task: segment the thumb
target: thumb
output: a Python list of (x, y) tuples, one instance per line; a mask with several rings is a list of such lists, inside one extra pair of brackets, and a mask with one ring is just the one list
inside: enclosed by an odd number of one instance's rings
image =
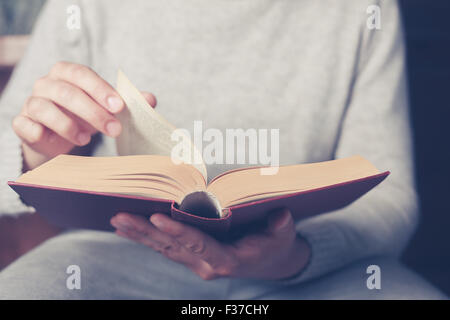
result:
[(144, 97), (149, 104), (154, 108), (156, 107), (157, 103), (156, 97), (151, 93), (149, 92), (143, 91), (141, 92)]
[(288, 208), (278, 210), (270, 214), (268, 218), (268, 232), (274, 235), (287, 235), (292, 232), (294, 232), (294, 223), (292, 215)]

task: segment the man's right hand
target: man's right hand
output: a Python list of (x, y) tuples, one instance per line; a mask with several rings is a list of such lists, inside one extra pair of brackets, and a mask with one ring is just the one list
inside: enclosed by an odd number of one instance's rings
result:
[[(91, 69), (82, 65), (66, 62), (58, 62), (53, 66), (48, 74), (35, 82), (31, 96), (27, 99), (20, 114), (13, 119), (13, 129), (23, 142), (22, 146), (25, 170), (32, 169), (60, 154), (68, 153), (76, 146), (84, 146), (89, 143), (93, 134), (100, 132), (111, 137), (116, 137), (121, 133), (122, 127), (115, 115), (123, 109), (125, 104), (115, 89)], [(146, 93), (144, 95), (149, 103), (154, 107), (157, 101), (153, 95)]]

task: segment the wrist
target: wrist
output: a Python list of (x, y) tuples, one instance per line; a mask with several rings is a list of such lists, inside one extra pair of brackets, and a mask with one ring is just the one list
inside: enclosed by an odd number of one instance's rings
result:
[(308, 242), (301, 236), (297, 235), (297, 236), (288, 255), (287, 259), (288, 263), (285, 265), (289, 266), (286, 272), (283, 276), (278, 279), (280, 280), (288, 280), (297, 277), (307, 266), (310, 260), (311, 256), (311, 248)]

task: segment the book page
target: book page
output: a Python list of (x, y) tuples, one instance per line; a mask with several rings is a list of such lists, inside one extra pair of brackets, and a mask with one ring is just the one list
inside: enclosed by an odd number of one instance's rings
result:
[(314, 163), (283, 166), (280, 167), (276, 175), (261, 175), (258, 167), (240, 169), (225, 173), (211, 181), (207, 188), (208, 191), (216, 195), (219, 201), (223, 207), (228, 207), (239, 204), (303, 191), (316, 189), (364, 178), (381, 173), (371, 162), (360, 156), (353, 156), (346, 158)]
[[(122, 133), (116, 140), (117, 151), (119, 155), (139, 155), (150, 154), (161, 155), (171, 157), (173, 148), (180, 142), (171, 139), (172, 134), (176, 128), (152, 108), (140, 92), (134, 86), (123, 73), (119, 69), (117, 81), (117, 90), (125, 102), (127, 107), (117, 116), (121, 122), (123, 129)], [(207, 170), (202, 160), (199, 164), (194, 162), (190, 163), (200, 172), (207, 182)], [(194, 159), (202, 159), (201, 155), (190, 140), (187, 138), (183, 140), (188, 144), (185, 150), (192, 150), (193, 153), (197, 153)]]
[(161, 199), (173, 200), (179, 203), (193, 190), (205, 190), (203, 178), (200, 172), (190, 165), (182, 164), (176, 165), (167, 156), (151, 155), (142, 155), (111, 157), (89, 157), (62, 154), (48, 161), (42, 165), (21, 175), (17, 182), (42, 186), (72, 189), (81, 191), (102, 192), (120, 194), (126, 194)]

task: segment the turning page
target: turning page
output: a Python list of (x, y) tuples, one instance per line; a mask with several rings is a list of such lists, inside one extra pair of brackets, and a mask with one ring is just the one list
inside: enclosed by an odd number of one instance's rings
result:
[[(127, 106), (118, 116), (123, 128), (122, 132), (116, 140), (116, 144), (118, 155), (139, 155), (152, 154), (173, 157), (172, 152), (174, 146), (180, 143), (178, 140), (172, 140), (172, 134), (177, 128), (169, 122), (152, 108), (141, 93), (134, 86), (123, 73), (119, 69), (117, 81), (117, 91), (125, 102)], [(192, 150), (194, 159), (202, 159), (198, 150), (193, 144), (190, 139), (186, 138), (182, 140), (189, 145), (184, 150)], [(192, 161), (191, 165), (198, 169), (207, 182), (207, 172), (204, 162), (198, 163)], [(180, 136), (180, 131), (176, 133)]]

